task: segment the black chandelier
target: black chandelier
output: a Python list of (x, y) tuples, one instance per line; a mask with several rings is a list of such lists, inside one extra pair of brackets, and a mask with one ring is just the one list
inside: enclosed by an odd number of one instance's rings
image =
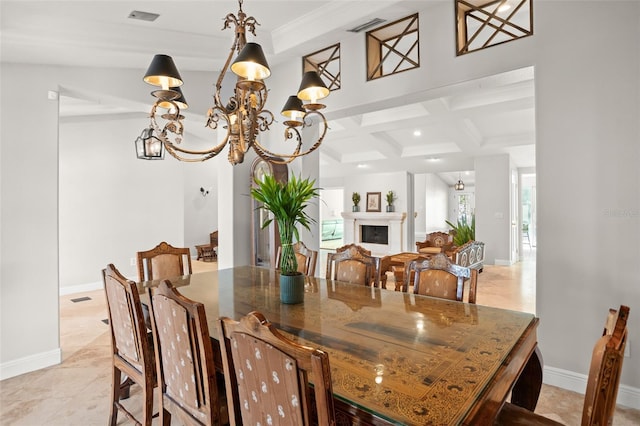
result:
[[(143, 79), (147, 83), (161, 88), (151, 93), (157, 99), (150, 112), (150, 124), (136, 141), (137, 158), (148, 159), (163, 159), (163, 149), (180, 161), (199, 162), (214, 158), (229, 144), (228, 160), (233, 165), (243, 163), (245, 154), (252, 148), (259, 157), (274, 163), (288, 163), (301, 156), (311, 153), (320, 146), (328, 128), (325, 116), (319, 111), (326, 106), (316, 102), (328, 96), (329, 90), (315, 71), (305, 71), (297, 96), (290, 96), (281, 112), (286, 119), (284, 135), (285, 140), (292, 140), (295, 145), (290, 153), (274, 153), (258, 142), (258, 134), (269, 129), (274, 121), (274, 114), (265, 108), (268, 92), (264, 81), (271, 73), (260, 44), (246, 41), (246, 30), (255, 35), (255, 26), (259, 25), (255, 18), (247, 16), (242, 9), (243, 0), (239, 0), (239, 9), (237, 16), (231, 13), (225, 16), (223, 30), (235, 25), (235, 37), (226, 61), (217, 80), (214, 96), (214, 105), (208, 110), (206, 125), (211, 129), (226, 128), (226, 135), (218, 145), (206, 150), (190, 150), (181, 147), (184, 127), (181, 111), (188, 107), (180, 88), (183, 81), (172, 58), (167, 55), (155, 55)], [(233, 96), (223, 102), (220, 92), (225, 75), (229, 69), (238, 76)], [(302, 128), (312, 126), (315, 120), (323, 125), (319, 135), (310, 147), (303, 149)], [(235, 51), (238, 55), (232, 62)]]

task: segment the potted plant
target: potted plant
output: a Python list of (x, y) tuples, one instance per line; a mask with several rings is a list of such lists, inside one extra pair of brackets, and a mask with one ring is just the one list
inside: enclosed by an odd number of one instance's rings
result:
[(352, 200), (353, 204), (352, 209), (353, 212), (359, 212), (359, 203), (361, 199), (361, 197), (359, 193), (357, 192), (353, 192), (352, 195)]
[(387, 212), (393, 212), (394, 210), (393, 202), (394, 202), (396, 198), (394, 192), (392, 191), (388, 191), (386, 195), (386, 200), (387, 204), (386, 209)]
[(459, 247), (465, 244), (466, 242), (475, 240), (475, 217), (476, 216), (472, 215), (471, 224), (468, 223), (465, 216), (462, 217), (462, 219), (458, 219), (456, 226), (447, 220), (446, 222), (452, 229), (454, 236), (453, 241), (455, 246)]
[(291, 304), (303, 302), (304, 296), (304, 275), (298, 271), (297, 260), (292, 246), (294, 236), (297, 242), (299, 239), (298, 224), (310, 231), (310, 224), (316, 221), (305, 212), (309, 200), (319, 195), (319, 188), (314, 188), (315, 180), (297, 178), (293, 176), (285, 183), (277, 181), (273, 175), (265, 175), (261, 181), (256, 181), (256, 187), (251, 189), (251, 196), (263, 205), (257, 208), (271, 212), (272, 216), (266, 219), (262, 225), (263, 229), (276, 220), (281, 243), (280, 274), (280, 296), (282, 302)]

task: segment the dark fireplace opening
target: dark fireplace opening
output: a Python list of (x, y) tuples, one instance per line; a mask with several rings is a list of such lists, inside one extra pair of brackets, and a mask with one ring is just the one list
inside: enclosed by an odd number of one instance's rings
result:
[(381, 244), (388, 245), (388, 226), (379, 226), (361, 225), (361, 242), (366, 243)]

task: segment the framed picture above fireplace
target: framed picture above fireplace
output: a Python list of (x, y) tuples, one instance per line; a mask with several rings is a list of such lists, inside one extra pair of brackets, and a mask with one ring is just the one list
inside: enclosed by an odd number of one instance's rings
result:
[(367, 192), (366, 205), (366, 212), (381, 212), (381, 192)]

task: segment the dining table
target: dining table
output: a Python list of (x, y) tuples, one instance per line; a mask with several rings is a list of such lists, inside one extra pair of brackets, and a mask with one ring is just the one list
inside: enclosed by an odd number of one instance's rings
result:
[[(301, 344), (321, 349), (329, 354), (337, 425), (491, 425), (510, 394), (511, 402), (531, 410), (535, 408), (542, 381), (542, 365), (536, 334), (538, 319), (533, 314), (453, 301), (312, 277), (306, 277), (304, 301), (298, 304), (282, 304), (279, 295), (279, 274), (277, 270), (251, 266), (241, 266), (181, 276), (169, 280), (183, 296), (204, 304), (211, 341), (218, 343), (218, 319), (223, 316), (238, 319), (252, 311), (259, 311), (286, 336)], [(138, 282), (142, 303), (148, 304), (148, 295), (161, 281)], [(215, 362), (221, 369), (219, 351)]]

